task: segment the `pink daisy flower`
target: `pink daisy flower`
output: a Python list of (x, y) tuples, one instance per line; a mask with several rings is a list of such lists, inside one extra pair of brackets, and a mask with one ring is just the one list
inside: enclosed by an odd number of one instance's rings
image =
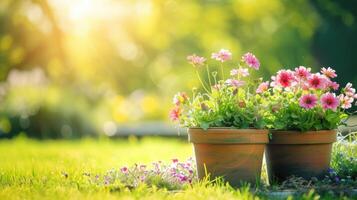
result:
[(328, 87), (334, 90), (338, 90), (339, 88), (339, 84), (336, 82), (329, 80), (328, 79), (328, 84), (327, 82)]
[(237, 69), (232, 69), (230, 73), (232, 76), (239, 75), (237, 76), (244, 77), (249, 76), (249, 73), (248, 68), (241, 68), (241, 67)]
[(352, 88), (353, 84), (352, 86), (352, 83), (347, 83), (343, 91), (344, 91), (345, 94), (350, 97), (354, 97), (356, 96), (355, 93), (356, 92), (355, 88)]
[(321, 73), (325, 75), (326, 77), (333, 78), (337, 77), (337, 75), (333, 69), (329, 67), (327, 69), (323, 67), (321, 70)]
[(220, 51), (216, 53), (212, 53), (212, 54), (211, 58), (221, 62), (226, 62), (224, 61), (230, 60), (232, 59), (232, 55), (230, 51), (223, 49), (220, 50)]
[(278, 70), (277, 76), (275, 78), (275, 84), (284, 87), (284, 88), (289, 87), (292, 85), (295, 80), (293, 73), (289, 70), (280, 70), (279, 72)]
[(245, 81), (241, 81), (234, 79), (227, 79), (225, 83), (230, 86), (237, 88), (242, 86), (245, 85)]
[(321, 100), (321, 106), (322, 104), (323, 109), (330, 109), (335, 111), (339, 105), (339, 100), (334, 93), (328, 93), (330, 92), (323, 94), (321, 97), (320, 102)]
[(179, 107), (177, 107), (173, 108), (170, 112), (170, 114), (169, 114), (172, 121), (176, 121), (179, 120), (180, 114), (181, 112)]
[(230, 72), (231, 77), (232, 76), (234, 76), (238, 75), (238, 69), (232, 69)]
[(308, 79), (308, 83), (311, 88), (316, 89), (325, 89), (326, 85), (327, 85), (327, 81), (326, 77), (323, 76), (318, 73), (311, 75)]
[(256, 90), (256, 93), (262, 93), (268, 90), (269, 86), (269, 81), (265, 81), (267, 82), (262, 82), (258, 87)]
[(253, 54), (248, 52), (249, 53), (244, 54), (242, 58), (243, 61), (250, 67), (256, 69), (254, 70), (258, 70), (260, 66), (260, 63), (258, 59)]
[(307, 68), (303, 66), (299, 66), (298, 68), (295, 68), (295, 73), (294, 73), (297, 78), (300, 79), (306, 79), (311, 75), (310, 70), (311, 72), (311, 68)]
[(352, 102), (353, 104), (354, 99), (353, 97), (345, 96), (342, 94), (340, 95), (339, 96), (340, 101), (341, 105), (341, 108), (346, 109), (348, 109), (352, 107)]
[(317, 103), (317, 101), (318, 99), (316, 95), (312, 94), (305, 94), (307, 95), (303, 95), (299, 100), (299, 105), (304, 108), (307, 109), (311, 109), (315, 107)]
[(187, 56), (187, 59), (189, 63), (195, 66), (202, 66), (206, 60), (206, 58), (198, 56), (194, 54), (192, 55)]

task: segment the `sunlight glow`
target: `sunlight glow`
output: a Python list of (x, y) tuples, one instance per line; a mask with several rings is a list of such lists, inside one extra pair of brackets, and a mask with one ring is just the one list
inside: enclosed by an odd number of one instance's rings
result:
[(75, 3), (70, 8), (69, 14), (69, 18), (74, 21), (76, 21), (84, 19), (89, 18), (91, 14), (95, 12), (96, 8), (92, 1), (90, 0), (82, 0)]

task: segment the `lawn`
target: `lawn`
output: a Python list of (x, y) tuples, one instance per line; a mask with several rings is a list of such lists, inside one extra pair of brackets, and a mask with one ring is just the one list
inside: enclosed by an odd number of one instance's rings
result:
[[(119, 198), (130, 199), (231, 199), (235, 198), (244, 199), (250, 199), (259, 198), (246, 188), (236, 190), (224, 185), (206, 185), (203, 183), (198, 183), (191, 187), (178, 191), (169, 191), (165, 189), (159, 189), (156, 187), (149, 187), (141, 186), (133, 190), (125, 189), (115, 189), (101, 185), (92, 184), (83, 173), (99, 174), (104, 173), (108, 170), (114, 168), (118, 169), (122, 166), (129, 166), (135, 163), (143, 163), (147, 164), (153, 161), (161, 160), (165, 162), (171, 162), (171, 159), (176, 158), (183, 160), (192, 156), (192, 148), (190, 144), (184, 140), (157, 138), (144, 138), (139, 140), (133, 137), (126, 139), (116, 140), (100, 139), (98, 140), (88, 139), (73, 141), (39, 141), (22, 138), (18, 138), (14, 140), (0, 140), (0, 199), (115, 199)], [(316, 194), (306, 194), (300, 198), (312, 199), (318, 196)]]

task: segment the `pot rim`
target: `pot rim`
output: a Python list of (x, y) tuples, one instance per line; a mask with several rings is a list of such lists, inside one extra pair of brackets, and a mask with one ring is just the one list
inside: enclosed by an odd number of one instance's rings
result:
[[(242, 129), (233, 127), (210, 127), (206, 130), (215, 130), (219, 129), (230, 130), (268, 130), (270, 129), (266, 129), (264, 128), (265, 129), (251, 128), (246, 128)], [(197, 127), (190, 127), (187, 129), (199, 129), (204, 130), (203, 128)]]
[(297, 131), (291, 131), (281, 130), (277, 131), (273, 130), (270, 130), (271, 136), (269, 143), (269, 145), (273, 144), (275, 145), (292, 144), (327, 144), (331, 143), (336, 142), (337, 138), (337, 130), (330, 130), (308, 131), (303, 132)]
[(265, 144), (269, 141), (268, 137), (268, 133), (269, 133), (268, 129), (241, 129), (219, 128), (214, 128), (205, 130), (201, 128), (189, 128), (188, 133), (189, 141), (193, 143), (208, 144)]
[(333, 131), (337, 132), (337, 129), (331, 129), (315, 130), (302, 131), (296, 130), (283, 130), (273, 129), (269, 129), (269, 132), (276, 134), (284, 133), (289, 132), (289, 134), (311, 134), (324, 132), (328, 132)]

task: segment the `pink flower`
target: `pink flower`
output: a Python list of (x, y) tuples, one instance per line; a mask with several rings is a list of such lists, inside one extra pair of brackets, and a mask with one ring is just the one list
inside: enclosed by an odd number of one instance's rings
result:
[(304, 95), (300, 98), (299, 103), (300, 106), (306, 109), (311, 109), (315, 107), (317, 103), (318, 98), (317, 97), (316, 95), (312, 94), (307, 94), (305, 95)]
[(231, 60), (232, 56), (231, 52), (227, 50), (223, 49), (220, 50), (220, 51), (216, 53), (212, 53), (212, 54), (211, 58), (221, 62), (224, 62), (228, 60)]
[(337, 75), (333, 69), (329, 67), (327, 69), (323, 67), (321, 70), (321, 73), (325, 75), (326, 77), (333, 78), (337, 77)]
[(334, 93), (328, 93), (330, 92), (326, 93), (322, 95), (320, 100), (321, 102), (322, 107), (326, 110), (326, 109), (330, 109), (335, 111), (336, 109), (339, 105), (339, 100)]
[(187, 97), (186, 93), (182, 92), (180, 92), (176, 94), (173, 99), (173, 104), (178, 106), (183, 103), (185, 103), (188, 99), (188, 95)]
[(234, 79), (227, 79), (225, 83), (230, 86), (237, 88), (242, 86), (245, 85), (245, 81), (241, 81)]
[(311, 72), (311, 68), (307, 68), (303, 66), (299, 66), (298, 68), (295, 68), (295, 76), (300, 79), (306, 79), (311, 75), (310, 70)]
[(325, 89), (325, 86), (326, 88), (328, 81), (327, 83), (328, 79), (325, 79), (327, 78), (323, 76), (318, 73), (317, 73), (315, 74), (314, 74), (308, 78), (308, 83), (311, 88), (316, 89)]
[(356, 95), (355, 94), (356, 91), (355, 88), (352, 88), (353, 84), (352, 86), (352, 83), (347, 83), (343, 91), (344, 91), (345, 94), (350, 97), (354, 97), (354, 99)]
[(140, 165), (139, 168), (141, 171), (145, 171), (146, 169), (146, 165)]
[(120, 170), (122, 173), (127, 174), (128, 172), (128, 168), (126, 167), (122, 167)]
[(257, 70), (259, 69), (260, 65), (260, 63), (258, 59), (253, 54), (248, 52), (249, 53), (244, 54), (242, 58), (242, 59), (248, 66), (253, 68)]
[(188, 59), (189, 63), (195, 66), (202, 66), (206, 60), (204, 57), (202, 57), (198, 56), (194, 54), (192, 55), (187, 56), (187, 61)]
[(328, 84), (328, 87), (334, 90), (338, 90), (340, 85), (336, 82), (329, 80), (327, 86)]
[(231, 77), (232, 76), (234, 76), (238, 75), (238, 69), (232, 69), (230, 72)]
[(232, 69), (230, 73), (232, 76), (238, 75), (239, 76), (244, 77), (249, 76), (249, 73), (248, 68), (241, 68), (241, 67), (237, 69)]
[(352, 106), (352, 102), (353, 104), (354, 99), (353, 97), (345, 96), (342, 94), (340, 95), (339, 96), (340, 101), (341, 105), (341, 108), (346, 109), (351, 108)]
[(265, 81), (267, 82), (262, 82), (258, 87), (256, 90), (256, 93), (262, 93), (268, 90), (269, 86), (269, 81)]
[(277, 76), (275, 78), (275, 84), (284, 87), (284, 88), (289, 87), (292, 85), (295, 80), (293, 73), (289, 70), (280, 70), (279, 72), (278, 70)]
[(170, 114), (169, 114), (172, 121), (176, 121), (179, 120), (180, 114), (181, 112), (179, 107), (177, 107), (173, 108), (170, 112)]

